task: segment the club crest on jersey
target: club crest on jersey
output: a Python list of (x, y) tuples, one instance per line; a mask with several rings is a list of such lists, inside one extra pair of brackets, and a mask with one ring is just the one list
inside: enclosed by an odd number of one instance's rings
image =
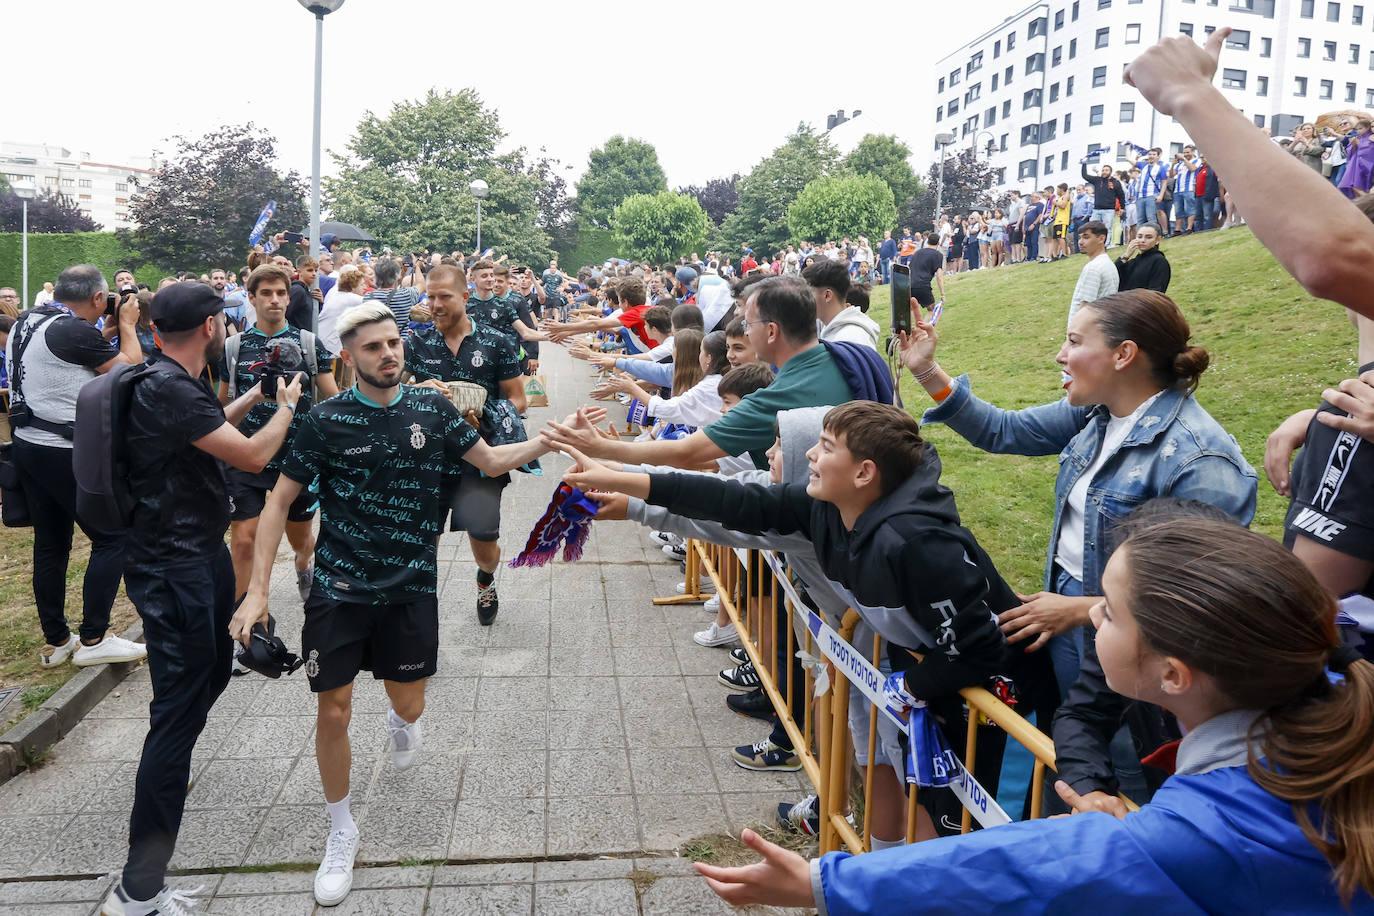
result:
[(410, 443), (414, 449), (419, 449), (423, 448), (427, 440), (425, 435), (419, 423), (414, 423), (409, 428), (411, 434)]
[(473, 368), (479, 368), (484, 365), (485, 361), (481, 352), (474, 352), (471, 359), (471, 364)]
[(490, 315), (493, 320), (497, 320), (500, 315), (499, 310), (495, 309), (492, 309)]

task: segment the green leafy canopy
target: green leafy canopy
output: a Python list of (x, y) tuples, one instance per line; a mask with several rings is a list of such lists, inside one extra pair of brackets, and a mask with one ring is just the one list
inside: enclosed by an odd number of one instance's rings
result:
[(663, 191), (656, 194), (637, 194), (626, 199), (613, 211), (610, 220), (617, 242), (630, 257), (658, 264), (668, 263), (703, 246), (710, 224), (709, 218), (695, 198), (689, 195)]
[(788, 209), (787, 222), (793, 238), (799, 240), (836, 240), (844, 237), (877, 239), (896, 224), (897, 214), (891, 187), (879, 178), (849, 174), (817, 178), (806, 186)]

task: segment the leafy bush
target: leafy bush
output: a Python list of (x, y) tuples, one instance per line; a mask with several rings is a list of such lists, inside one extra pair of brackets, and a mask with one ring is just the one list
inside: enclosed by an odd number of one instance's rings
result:
[(838, 240), (846, 236), (855, 239), (862, 235), (872, 239), (880, 239), (884, 231), (894, 227), (897, 217), (893, 192), (886, 182), (877, 177), (847, 174), (819, 178), (809, 182), (787, 210), (787, 223), (794, 240)]
[[(83, 232), (66, 234), (29, 233), (29, 300), (24, 306), (31, 307), (33, 298), (46, 282), (54, 282), (64, 268), (79, 263), (93, 263), (110, 279), (119, 268), (128, 267), (134, 260), (133, 253), (120, 236), (112, 232)], [(22, 233), (0, 233), (0, 284), (20, 289), (22, 278)], [(135, 269), (137, 279), (155, 289), (159, 280), (170, 272), (153, 265), (148, 265)]]
[(711, 226), (705, 212), (695, 198), (689, 195), (665, 191), (653, 195), (637, 194), (626, 199), (612, 212), (610, 221), (618, 242), (629, 257), (662, 264), (701, 248)]

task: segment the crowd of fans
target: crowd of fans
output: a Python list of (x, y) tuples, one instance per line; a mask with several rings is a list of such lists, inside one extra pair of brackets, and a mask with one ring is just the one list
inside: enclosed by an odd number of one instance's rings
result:
[[(496, 624), (502, 488), (553, 449), (574, 459), (564, 481), (593, 496), (598, 520), (633, 519), (673, 563), (686, 560), (686, 538), (781, 554), (811, 608), (835, 624), (848, 607), (884, 645), (885, 703), (902, 718), (932, 715), (960, 755), (967, 723), (958, 690), (1001, 680), (1055, 742), (1059, 782), (1044, 811), (1082, 814), (956, 836), (960, 803), (948, 789), (921, 789), (913, 824), (905, 800), (918, 771), (916, 743), (880, 717), (876, 758), (867, 758), (868, 706), (851, 705), (854, 762), (871, 772), (872, 854), (806, 860), (745, 832), (764, 861), (741, 869), (699, 869), (730, 902), (822, 907), (825, 912), (900, 912), (925, 895), (977, 911), (1060, 902), (1168, 911), (1373, 911), (1374, 674), (1371, 653), (1374, 524), (1363, 519), (1364, 457), (1374, 445), (1373, 196), (1342, 200), (1368, 190), (1369, 122), (1334, 140), (1301, 128), (1286, 151), (1268, 141), (1209, 85), (1226, 29), (1203, 50), (1187, 39), (1167, 39), (1131, 64), (1126, 75), (1161, 113), (1177, 117), (1212, 154), (1228, 185), (1191, 146), (1167, 163), (1155, 148), (1128, 170), (1083, 165), (1084, 185), (1012, 195), (1008, 207), (938, 219), (929, 234), (792, 245), (767, 257), (692, 254), (669, 266), (613, 259), (568, 273), (470, 253), (344, 251), (328, 236), (319, 252), (253, 249), (243, 268), (166, 278), (150, 291), (122, 269), (108, 280), (91, 264), (64, 269), (45, 300), (22, 314), (12, 289), (0, 288), (12, 441), (0, 468), (6, 506), (22, 494), (34, 525), (33, 591), (45, 639), (43, 666), (149, 659), (154, 693), (132, 811), (128, 862), (103, 912), (125, 916), (188, 913), (189, 899), (164, 881), (185, 803), (191, 751), (230, 675), (300, 664), (276, 635), (266, 599), (279, 544), (288, 540), (305, 617), (300, 653), (318, 705), (316, 751), (330, 825), (313, 893), (327, 907), (348, 896), (360, 836), (349, 807), (351, 689), (362, 669), (385, 681), (392, 766), (412, 767), (422, 751), (426, 679), (438, 669), (437, 538), (445, 525), (470, 537), (480, 624)], [(1257, 235), (1309, 291), (1356, 313), (1363, 375), (1322, 392), (1269, 437), (1265, 474), (1290, 501), (1284, 546), (1249, 531), (1260, 481), (1230, 433), (1198, 403), (1210, 359), (1172, 298), (1161, 237), (1223, 227), (1241, 207)], [(945, 273), (1064, 258), (1076, 250), (1089, 257), (1069, 301), (1061, 400), (1018, 411), (991, 405), (936, 361)], [(1018, 596), (960, 517), (954, 494), (921, 427), (940, 422), (984, 452), (1060, 456), (1041, 590)], [(770, 723), (770, 736), (735, 747), (730, 758), (746, 770), (798, 771), (803, 763), (782, 718), (808, 715), (781, 602), (741, 586), (763, 570), (758, 555), (723, 578), (764, 628), (753, 636), (793, 698), (775, 709), (719, 595), (694, 643), (730, 653), (718, 676), (732, 711)], [(80, 392), (100, 376), (131, 380), (114, 434), (127, 438), (127, 527), (95, 526), (83, 515)], [(603, 373), (591, 397), (621, 403), (642, 432), (627, 440), (593, 406), (526, 432), (527, 381), (540, 370), (540, 346), (562, 346)], [(867, 314), (870, 285), (888, 279), (894, 262), (911, 269), (911, 322), (884, 356), (884, 332)], [(93, 542), (78, 633), (64, 617), (65, 574), (76, 524)], [(105, 632), (121, 575), (144, 624), (146, 646)], [(821, 814), (815, 796), (779, 800), (780, 827), (815, 834)], [(901, 370), (932, 400), (918, 420), (895, 396)], [(974, 775), (994, 792), (1002, 758), (997, 742), (981, 748)], [(1326, 175), (1320, 159), (1340, 144), (1343, 173)], [(1145, 807), (1128, 815), (1121, 789)]]

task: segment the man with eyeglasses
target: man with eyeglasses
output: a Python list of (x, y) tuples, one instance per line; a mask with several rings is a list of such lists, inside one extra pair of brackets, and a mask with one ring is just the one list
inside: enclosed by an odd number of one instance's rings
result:
[(17, 318), (19, 313), (20, 297), (16, 290), (10, 287), (0, 287), (0, 312), (12, 318)]

